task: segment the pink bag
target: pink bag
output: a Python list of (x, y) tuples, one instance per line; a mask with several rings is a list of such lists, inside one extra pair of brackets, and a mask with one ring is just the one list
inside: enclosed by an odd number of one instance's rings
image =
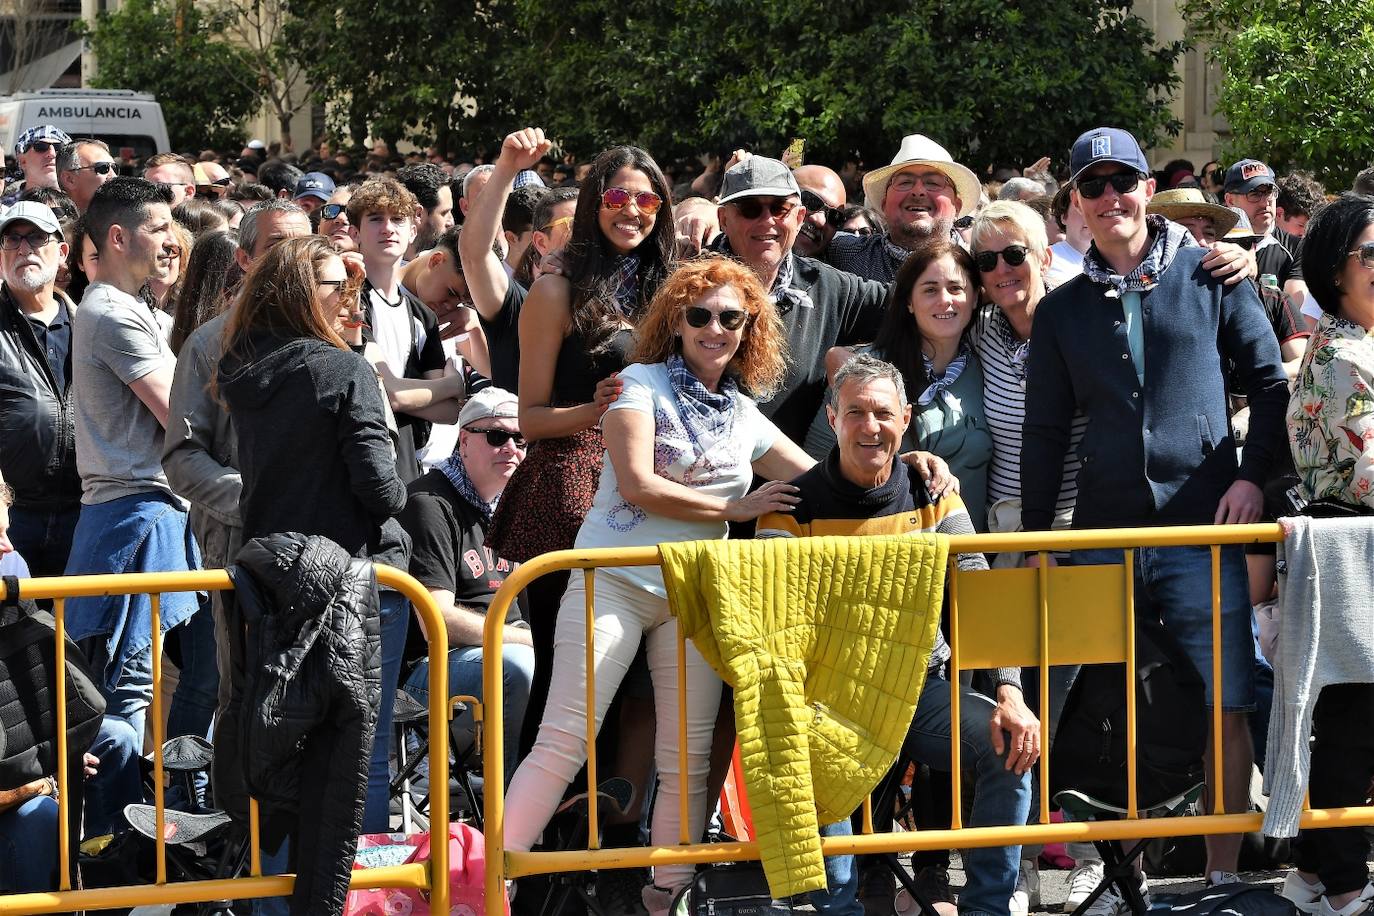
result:
[[(484, 884), (485, 874), (485, 847), (483, 834), (468, 824), (455, 822), (449, 828), (450, 916), (485, 916)], [(359, 849), (353, 870), (429, 861), (430, 834), (370, 834), (359, 837)], [(423, 892), (414, 889), (388, 888), (351, 891), (348, 895), (343, 916), (429, 916), (431, 912), (429, 901)], [(509, 916), (509, 902), (503, 899), (503, 910)]]

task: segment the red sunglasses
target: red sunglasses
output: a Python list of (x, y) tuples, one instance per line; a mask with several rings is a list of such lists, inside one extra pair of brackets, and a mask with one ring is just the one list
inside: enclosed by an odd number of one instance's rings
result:
[(647, 215), (652, 215), (659, 210), (663, 202), (662, 198), (655, 193), (648, 191), (632, 192), (626, 189), (617, 187), (610, 187), (604, 191), (601, 198), (603, 207), (610, 210), (620, 210), (633, 201), (640, 212)]

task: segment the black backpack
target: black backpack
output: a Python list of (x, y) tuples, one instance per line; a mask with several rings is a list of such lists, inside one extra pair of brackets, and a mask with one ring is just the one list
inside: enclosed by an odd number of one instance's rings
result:
[(1258, 916), (1301, 916), (1294, 903), (1274, 892), (1271, 887), (1242, 883), (1234, 883), (1214, 886), (1194, 892), (1176, 895), (1155, 895), (1150, 912), (1158, 916)]
[[(1158, 807), (1194, 789), (1204, 782), (1203, 756), (1209, 731), (1204, 682), (1175, 639), (1157, 621), (1136, 621), (1137, 804), (1140, 811)], [(1125, 813), (1127, 805), (1127, 711), (1124, 664), (1084, 665), (1067, 696), (1050, 756), (1050, 777), (1052, 797), (1064, 792), (1073, 792)]]

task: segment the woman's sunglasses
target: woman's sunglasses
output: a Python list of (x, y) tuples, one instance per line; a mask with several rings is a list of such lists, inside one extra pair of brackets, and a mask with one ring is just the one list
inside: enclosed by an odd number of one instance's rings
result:
[(346, 205), (335, 203), (333, 204), (326, 204), (319, 209), (320, 214), (322, 219), (331, 220), (337, 219), (346, 212)]
[(658, 195), (650, 191), (632, 192), (626, 189), (617, 187), (610, 187), (603, 192), (601, 200), (604, 208), (610, 210), (620, 210), (633, 201), (640, 212), (646, 215), (652, 215), (658, 211), (664, 200)]
[(1374, 269), (1374, 241), (1364, 243), (1357, 248), (1348, 252), (1346, 257), (1357, 256), (1361, 267), (1368, 269)]
[(1017, 267), (1025, 263), (1028, 253), (1028, 247), (1017, 245), (1010, 245), (999, 251), (989, 250), (979, 251), (975, 256), (975, 262), (981, 273), (988, 273), (994, 271), (997, 266), (999, 257), (1006, 262), (1009, 267)]
[(508, 442), (512, 440), (517, 448), (524, 449), (527, 443), (521, 433), (492, 428), (480, 429), (474, 428), (466, 430), (471, 433), (484, 435), (487, 443), (494, 448), (501, 448)]
[(723, 329), (731, 331), (740, 329), (748, 319), (748, 314), (745, 310), (730, 309), (717, 313), (701, 306), (690, 306), (685, 309), (685, 318), (689, 326), (699, 329), (707, 327), (713, 318), (717, 319)]
[(1083, 199), (1096, 199), (1102, 196), (1108, 184), (1119, 194), (1125, 194), (1134, 191), (1138, 186), (1142, 176), (1137, 172), (1120, 172), (1081, 180), (1076, 183), (1077, 190)]

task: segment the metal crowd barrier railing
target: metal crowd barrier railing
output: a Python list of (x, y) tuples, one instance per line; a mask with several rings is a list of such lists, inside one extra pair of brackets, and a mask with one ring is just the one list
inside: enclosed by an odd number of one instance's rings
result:
[[(59, 888), (54, 892), (0, 895), (0, 914), (35, 914), (290, 895), (295, 875), (262, 875), (257, 801), (250, 801), (250, 875), (246, 877), (169, 883), (167, 875), (163, 756), (161, 595), (165, 593), (232, 590), (233, 585), (225, 570), (210, 571), (62, 577), (19, 580), (19, 591), (22, 597), (53, 600), (57, 634), (54, 671), (65, 672), (65, 599), (116, 594), (146, 594), (151, 596), (152, 666), (153, 689), (149, 719), (152, 728), (156, 825), (156, 883), (109, 888), (72, 889), (68, 816), (68, 788), (73, 775), (68, 772), (66, 741), (66, 678), (59, 677), (55, 686), (59, 748), (56, 778), (59, 798)], [(353, 888), (409, 888), (427, 891), (434, 913), (449, 912), (448, 852), (449, 794), (445, 791), (432, 792), (430, 815), (430, 861), (356, 871), (351, 878)], [(422, 618), (429, 638), (429, 726), (431, 735), (444, 735), (450, 714), (446, 627), (429, 591), (405, 572), (379, 564), (376, 569), (379, 584), (403, 593)], [(431, 740), (429, 758), (432, 786), (448, 786), (449, 763), (447, 741)], [(0, 583), (0, 598), (7, 597)]]
[[(874, 834), (867, 803), (860, 835), (823, 839), (825, 854), (910, 852), (923, 850), (1248, 832), (1261, 828), (1261, 813), (1227, 813), (1222, 800), (1224, 751), (1212, 755), (1211, 814), (1176, 818), (1142, 818), (1137, 806), (1135, 652), (1133, 559), (1136, 549), (1206, 545), (1212, 553), (1212, 645), (1221, 645), (1221, 546), (1282, 541), (1282, 529), (1276, 524), (1259, 524), (972, 535), (951, 537), (948, 589), (952, 655), (950, 680), (956, 684), (961, 671), (1018, 665), (1039, 667), (1040, 709), (1049, 709), (1049, 666), (1124, 662), (1127, 706), (1128, 813), (1120, 820), (1051, 823), (1048, 755), (1040, 759), (1038, 824), (970, 828), (962, 825), (961, 780), (952, 775), (953, 819), (950, 828)], [(529, 875), (677, 864), (758, 860), (757, 844), (741, 842), (701, 844), (687, 834), (687, 792), (682, 792), (679, 845), (598, 849), (597, 805), (588, 805), (588, 849), (528, 852), (506, 850), (504, 836), (502, 667), (499, 660), (504, 622), (510, 603), (536, 578), (560, 570), (582, 570), (585, 580), (588, 786), (597, 786), (594, 647), (594, 594), (597, 569), (659, 565), (660, 555), (656, 547), (559, 551), (520, 565), (505, 581), (486, 615), (484, 642), (486, 906), (489, 916), (501, 914), (504, 880)], [(1040, 567), (959, 572), (955, 555), (970, 552), (1039, 554)], [(1304, 810), (1300, 825), (1311, 828), (1374, 824), (1374, 807)], [(1050, 553), (1095, 548), (1123, 548), (1125, 565), (1049, 565)], [(683, 706), (685, 637), (678, 631), (680, 773), (688, 773)], [(951, 692), (952, 736), (960, 734), (958, 689)], [(951, 774), (960, 774), (960, 740), (951, 740)], [(1213, 653), (1212, 682), (1220, 691), (1222, 668), (1220, 653)], [(1213, 735), (1221, 735), (1221, 705), (1211, 708)], [(1048, 748), (1049, 723), (1041, 717), (1041, 747)]]

